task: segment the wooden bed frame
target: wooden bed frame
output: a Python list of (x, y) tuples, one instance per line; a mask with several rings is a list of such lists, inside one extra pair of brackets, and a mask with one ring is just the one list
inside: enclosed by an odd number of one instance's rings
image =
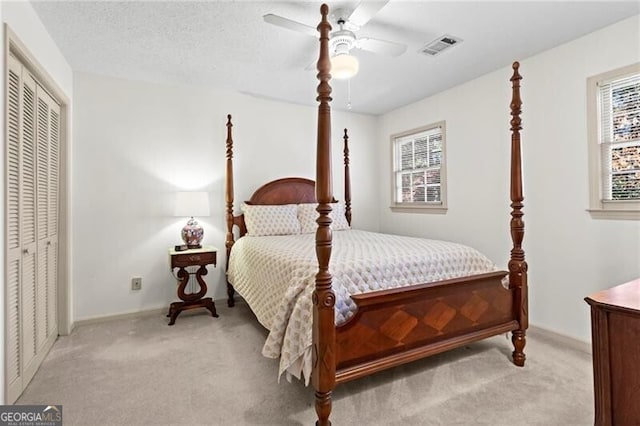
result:
[[(312, 381), (315, 392), (315, 406), (320, 426), (330, 425), (331, 400), (333, 388), (338, 384), (505, 332), (511, 332), (514, 349), (512, 356), (515, 365), (524, 366), (525, 333), (528, 327), (527, 296), (527, 265), (522, 247), (524, 232), (520, 136), (521, 122), (520, 76), (518, 62), (513, 63), (511, 115), (511, 216), (510, 227), (513, 244), (507, 270), (431, 283), (423, 283), (401, 288), (371, 292), (352, 296), (358, 308), (356, 314), (346, 323), (336, 327), (334, 321), (335, 294), (332, 289), (332, 277), (328, 267), (332, 249), (331, 220), (329, 215), (333, 201), (331, 164), (330, 67), (328, 45), (331, 26), (327, 20), (328, 6), (321, 5), (322, 20), (318, 26), (320, 37), (320, 53), (318, 63), (318, 125), (316, 181), (302, 178), (285, 178), (266, 183), (254, 193), (247, 203), (256, 205), (293, 204), (318, 202), (318, 228), (316, 234), (316, 251), (319, 265), (313, 296), (313, 366)], [(238, 226), (240, 237), (246, 233), (243, 215), (234, 216), (232, 123), (230, 114), (227, 121), (226, 181), (227, 261), (234, 242), (233, 226)], [(348, 138), (345, 128), (344, 143), (345, 199), (347, 221), (351, 222), (351, 199)], [(234, 288), (228, 283), (229, 306), (233, 306)], [(508, 275), (508, 289), (502, 285), (502, 280)]]

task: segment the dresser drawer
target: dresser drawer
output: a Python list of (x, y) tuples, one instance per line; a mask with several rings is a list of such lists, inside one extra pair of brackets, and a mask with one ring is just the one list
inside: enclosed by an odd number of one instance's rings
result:
[(176, 254), (171, 256), (171, 268), (182, 267), (199, 265), (203, 265), (216, 264), (216, 251), (212, 252), (187, 253)]

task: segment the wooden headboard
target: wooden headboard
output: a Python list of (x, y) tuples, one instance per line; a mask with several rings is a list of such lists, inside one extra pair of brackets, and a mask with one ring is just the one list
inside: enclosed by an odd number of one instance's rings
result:
[(316, 203), (315, 182), (309, 179), (298, 177), (288, 177), (279, 179), (269, 182), (258, 188), (247, 202), (247, 204), (258, 205), (280, 205), (291, 204)]

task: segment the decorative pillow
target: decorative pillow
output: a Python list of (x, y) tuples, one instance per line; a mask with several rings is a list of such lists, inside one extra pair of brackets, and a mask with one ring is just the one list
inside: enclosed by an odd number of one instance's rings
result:
[(332, 218), (332, 222), (331, 229), (336, 230), (343, 230), (350, 229), (350, 226), (345, 216), (346, 212), (346, 208), (343, 202), (341, 200), (340, 202), (334, 203), (332, 212), (330, 216)]
[[(312, 203), (308, 204), (298, 204), (298, 218), (300, 223), (301, 233), (312, 233), (316, 231), (317, 227), (317, 223), (316, 221), (319, 215), (316, 209), (317, 207), (317, 203)], [(332, 212), (329, 214), (332, 220), (331, 227), (332, 230), (338, 230), (351, 229), (345, 217), (345, 207), (342, 202), (332, 203)]]
[(297, 215), (297, 207), (295, 204), (285, 205), (253, 205), (243, 204), (242, 209), (247, 230), (247, 235), (254, 236), (285, 235), (300, 234), (300, 225)]
[(301, 233), (311, 233), (316, 231), (317, 227), (317, 223), (315, 222), (318, 216), (316, 209), (317, 207), (317, 203), (309, 203), (307, 204), (299, 204), (297, 207), (297, 214), (301, 229)]

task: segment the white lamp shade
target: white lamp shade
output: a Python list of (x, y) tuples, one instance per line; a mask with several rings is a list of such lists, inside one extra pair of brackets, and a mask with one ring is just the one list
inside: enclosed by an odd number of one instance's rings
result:
[(353, 56), (346, 54), (341, 54), (335, 56), (331, 58), (331, 77), (338, 79), (348, 79), (356, 75), (359, 69), (359, 63), (357, 58)]
[(209, 196), (208, 192), (176, 192), (175, 216), (184, 217), (193, 217), (191, 216), (205, 217), (210, 215), (210, 211)]

